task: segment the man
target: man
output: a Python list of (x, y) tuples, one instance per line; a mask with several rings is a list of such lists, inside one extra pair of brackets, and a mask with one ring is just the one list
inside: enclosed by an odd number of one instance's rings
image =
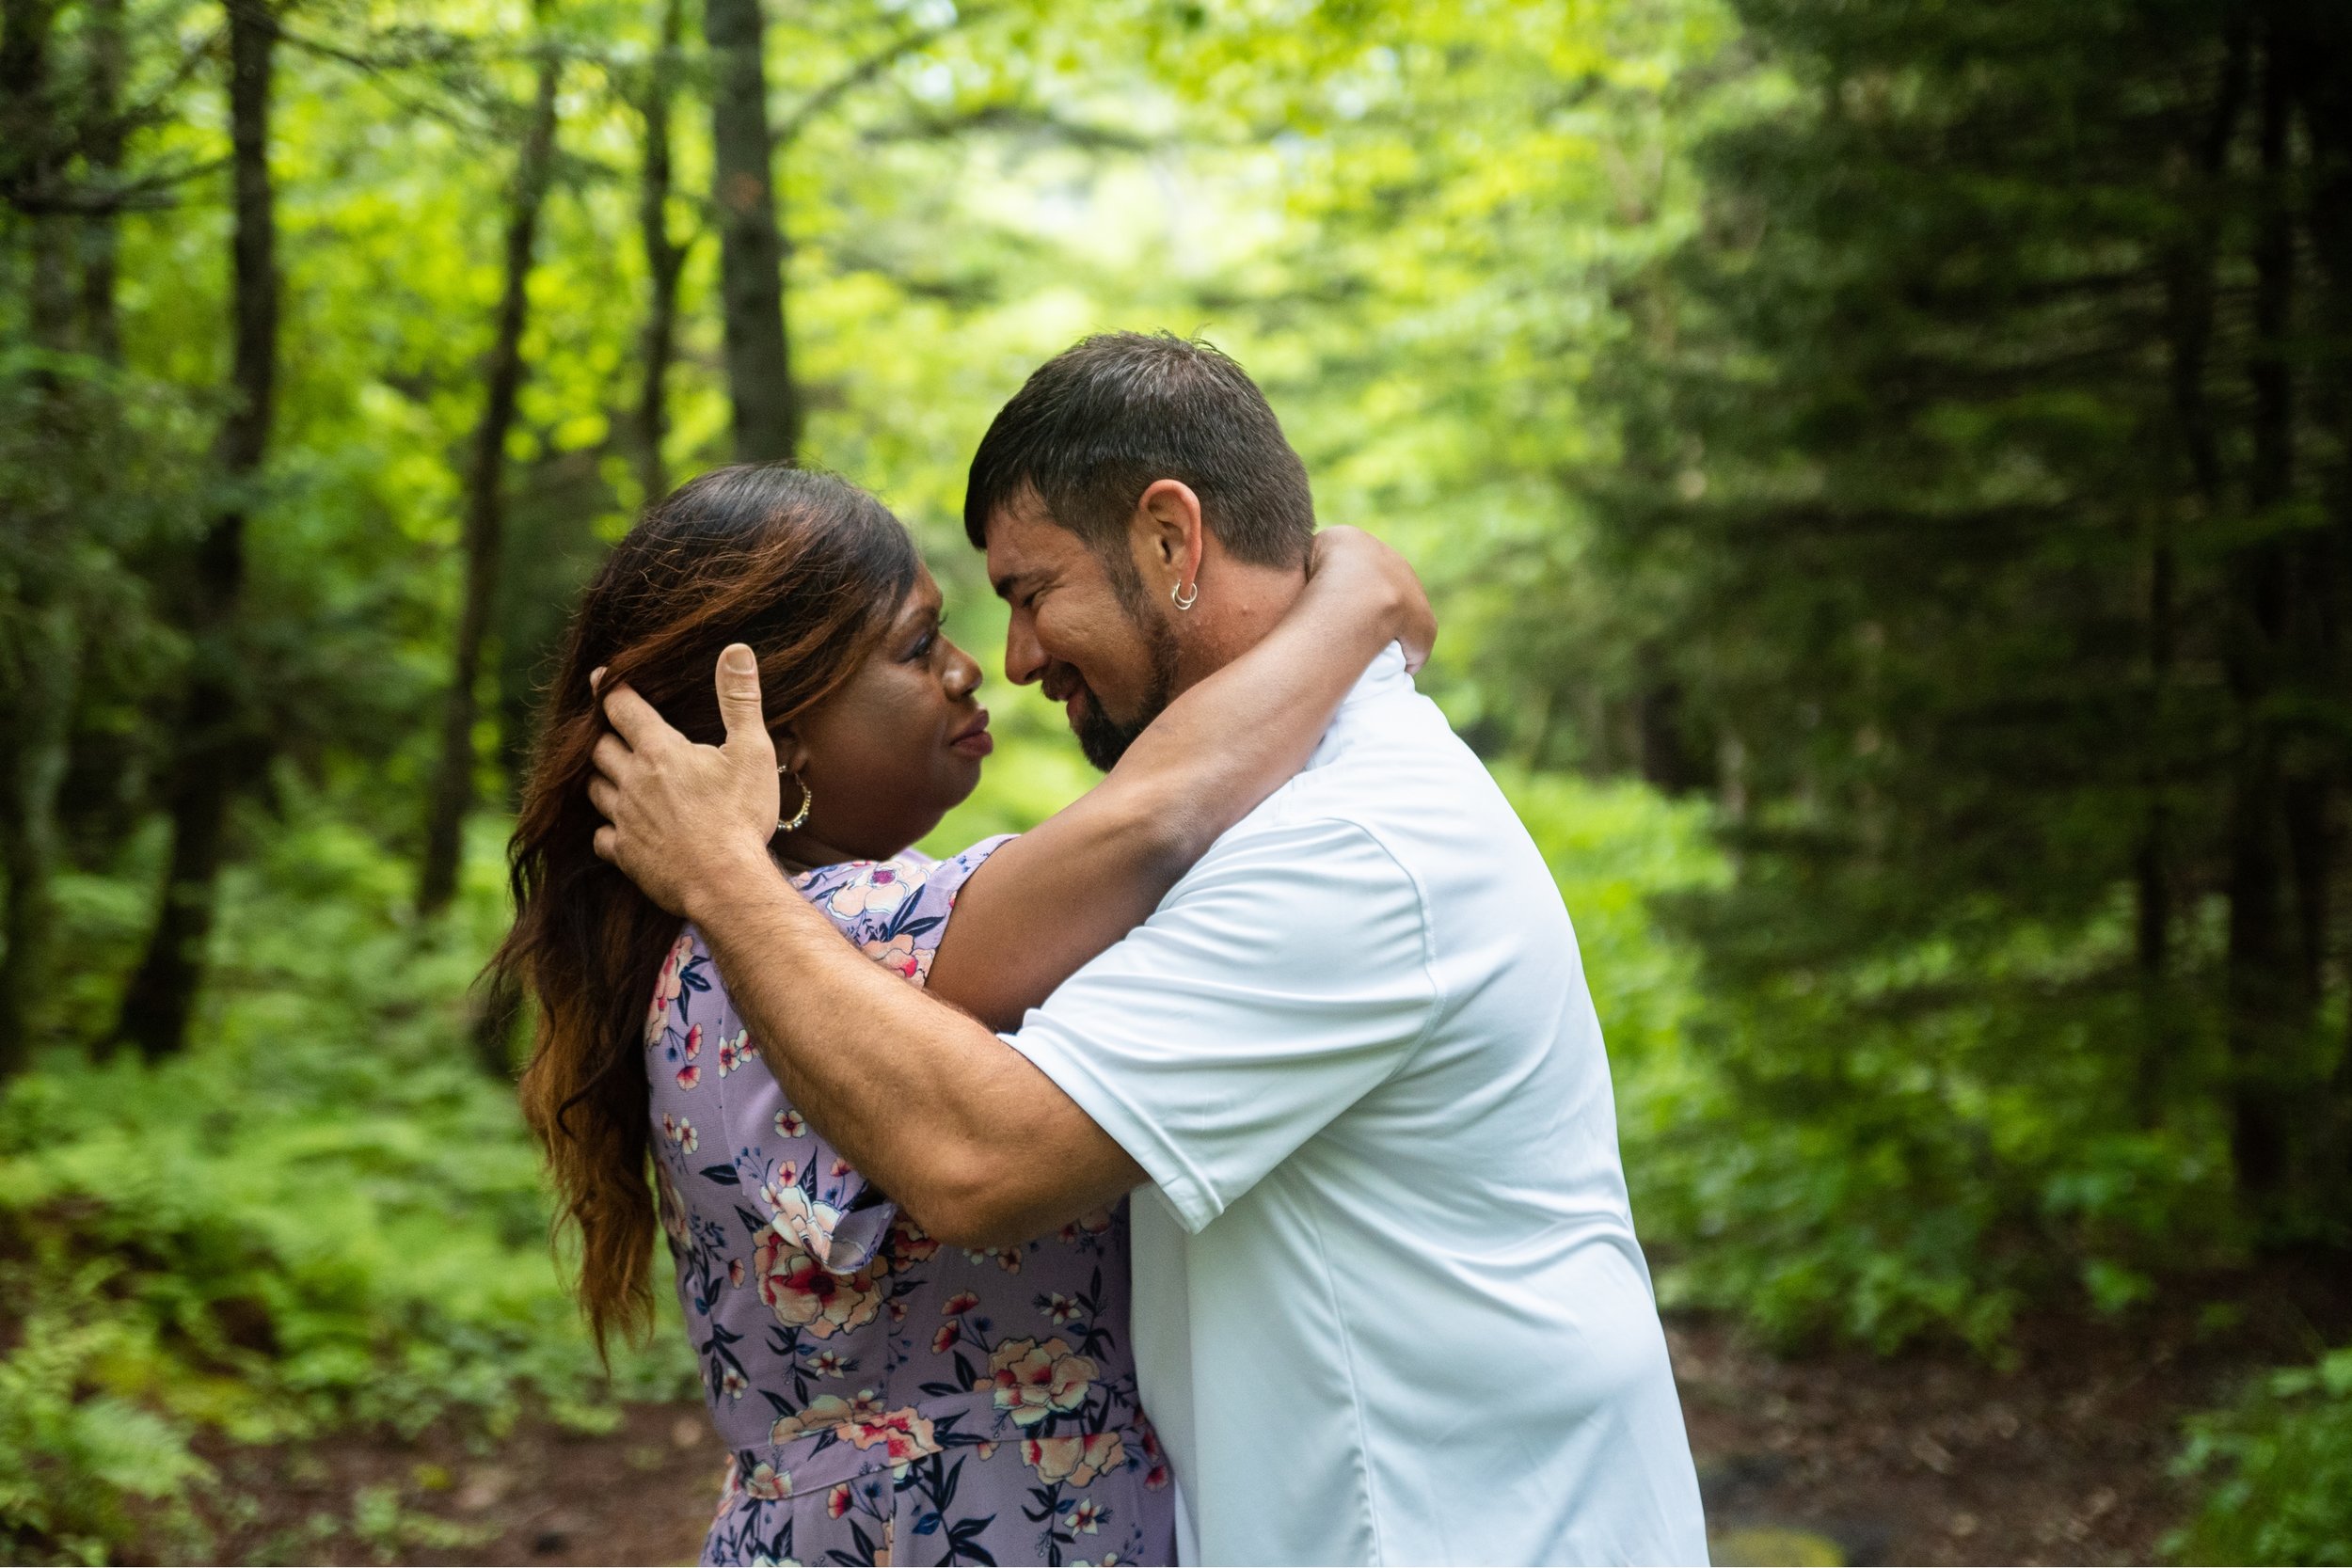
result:
[[(1176, 1467), (1185, 1561), (1702, 1561), (1706, 1545), (1696, 1487), (1646, 1271), (1630, 1226), (1601, 1040), (1557, 888), (1499, 790), (1389, 652), (1361, 679), (1304, 770), (1221, 839), (1141, 926), (1002, 1037), (867, 963), (790, 889), (765, 853), (777, 791), (755, 677), (733, 673), (722, 658), (725, 748), (691, 747), (625, 689), (611, 694), (599, 845), (658, 900), (697, 921), (787, 1093), (839, 1148), (944, 1241), (976, 1246), (1026, 1240), (1148, 1184), (1133, 1210), (1136, 1344), (1145, 1403)], [(1221, 354), (1168, 337), (1090, 338), (1042, 367), (998, 416), (974, 460), (965, 522), (1010, 610), (1006, 673), (1060, 700), (1090, 759), (1104, 768), (1174, 696), (1263, 638), (1300, 590), (1313, 521), (1306, 473), (1254, 384)]]

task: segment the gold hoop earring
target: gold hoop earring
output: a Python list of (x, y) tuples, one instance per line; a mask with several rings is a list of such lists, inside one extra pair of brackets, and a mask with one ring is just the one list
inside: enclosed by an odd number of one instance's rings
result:
[(1199, 594), (1199, 588), (1197, 579), (1189, 595), (1182, 593), (1180, 584), (1171, 586), (1170, 595), (1171, 601), (1179, 611), (1188, 611), (1197, 601)]
[[(778, 832), (789, 832), (799, 830), (808, 821), (813, 806), (813, 791), (804, 780), (793, 773), (794, 782), (802, 788), (803, 798), (795, 815), (788, 820), (780, 819), (775, 826)], [(779, 767), (778, 771), (781, 777), (790, 771), (787, 767)]]

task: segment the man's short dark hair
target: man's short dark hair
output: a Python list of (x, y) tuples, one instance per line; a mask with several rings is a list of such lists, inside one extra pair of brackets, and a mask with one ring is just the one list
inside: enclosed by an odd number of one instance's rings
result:
[(984, 547), (989, 518), (1032, 486), (1054, 522), (1108, 555), (1122, 538), (1138, 499), (1152, 483), (1170, 478), (1190, 486), (1200, 500), (1205, 528), (1241, 562), (1276, 566), (1302, 566), (1310, 551), (1314, 521), (1308, 474), (1259, 388), (1236, 362), (1205, 342), (1159, 334), (1119, 332), (1088, 337), (1040, 367), (993, 420), (971, 464), (964, 512), (967, 533), (975, 546)]

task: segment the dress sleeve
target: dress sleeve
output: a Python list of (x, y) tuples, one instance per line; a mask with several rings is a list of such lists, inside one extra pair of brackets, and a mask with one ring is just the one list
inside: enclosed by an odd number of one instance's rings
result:
[(1349, 821), (1320, 819), (1273, 825), (1222, 840), (1175, 889), (1149, 921), (1083, 968), (1005, 1039), (1041, 1069), (1143, 1167), (1185, 1227), (1197, 1233), (1290, 1154), (1407, 1063), (1441, 1010), (1420, 885), (1370, 832)]
[[(847, 1275), (868, 1266), (898, 1219), (897, 1206), (806, 1124), (770, 1072), (750, 1076), (730, 1105), (730, 1118), (752, 1143), (759, 1170), (742, 1172), (778, 1228), (829, 1273)], [(912, 852), (887, 861), (852, 862), (821, 867), (794, 879), (792, 884), (868, 957), (918, 986), (924, 985), (961, 884), (1011, 835), (1000, 835), (943, 861)], [(723, 1022), (734, 1034), (721, 1042), (735, 1061), (755, 1051), (730, 1006)]]

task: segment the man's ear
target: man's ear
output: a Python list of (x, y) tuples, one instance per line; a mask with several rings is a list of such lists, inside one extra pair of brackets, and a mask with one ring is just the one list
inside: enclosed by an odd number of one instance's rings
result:
[(1205, 533), (1198, 497), (1187, 484), (1172, 479), (1162, 479), (1148, 486), (1139, 499), (1131, 522), (1131, 545), (1138, 573), (1159, 592), (1195, 589), (1205, 546)]

